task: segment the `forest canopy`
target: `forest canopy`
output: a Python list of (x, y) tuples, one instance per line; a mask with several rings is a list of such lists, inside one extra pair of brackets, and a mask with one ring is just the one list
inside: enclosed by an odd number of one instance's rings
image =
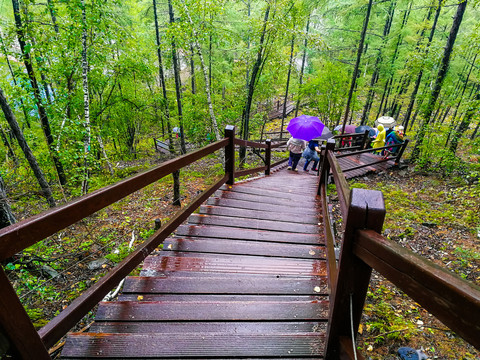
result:
[(115, 164), (153, 154), (152, 138), (168, 141), (182, 153), (190, 146), (199, 147), (222, 137), (225, 125), (235, 125), (239, 136), (245, 139), (257, 138), (264, 127), (268, 111), (289, 99), (297, 105), (297, 111), (317, 116), (330, 128), (345, 123), (373, 125), (376, 118), (383, 115), (394, 116), (414, 143), (412, 160), (424, 168), (441, 168), (447, 176), (456, 170), (469, 179), (478, 178), (479, 76), (479, 1), (398, 0), (384, 1), (202, 1), (192, 0), (144, 1), (48, 0), (43, 2), (6, 0), (0, 3), (1, 25), (0, 29), (1, 103), (0, 128), (3, 145), (0, 149), (2, 163), (0, 185), (4, 199), (12, 190), (37, 191), (46, 199), (45, 206), (53, 206), (67, 194), (77, 196), (109, 183), (119, 172)]

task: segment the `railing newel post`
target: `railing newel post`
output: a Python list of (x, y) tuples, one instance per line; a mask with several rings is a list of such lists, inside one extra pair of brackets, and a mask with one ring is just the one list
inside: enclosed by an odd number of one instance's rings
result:
[(266, 167), (265, 174), (267, 176), (269, 176), (271, 172), (271, 139), (267, 139), (266, 142), (267, 147), (265, 150), (265, 160), (266, 164), (265, 164), (267, 168)]
[(0, 265), (0, 287), (1, 291), (0, 302), (0, 328), (6, 333), (3, 335), (7, 336), (15, 356), (21, 359), (41, 359), (50, 360), (51, 358), (43, 342), (38, 333), (35, 329), (9, 280), (2, 267)]
[(367, 140), (369, 136), (369, 130), (365, 130), (364, 136), (362, 141), (361, 148), (361, 149), (365, 149)]
[[(386, 212), (382, 192), (378, 191), (353, 188), (351, 193), (347, 216), (345, 220), (345, 228), (338, 267), (338, 273), (335, 291), (330, 297), (330, 311), (325, 352), (325, 359), (336, 359), (340, 358), (342, 347), (339, 340), (342, 336), (351, 338), (351, 322), (353, 322), (353, 330), (357, 333), (370, 280), (372, 268), (353, 254), (353, 249), (358, 229), (369, 229), (381, 233)], [(353, 305), (353, 315), (350, 319), (350, 300), (351, 296)], [(351, 340), (355, 345), (355, 339)]]
[(225, 129), (225, 137), (229, 139), (229, 143), (225, 146), (225, 174), (228, 175), (228, 180), (225, 182), (229, 185), (233, 185), (235, 178), (235, 146), (234, 142), (235, 136), (235, 127), (231, 125), (227, 125)]
[(400, 161), (401, 158), (409, 142), (409, 139), (405, 139), (402, 147), (401, 147), (397, 156), (395, 159), (395, 165), (399, 165)]
[(319, 174), (319, 182), (317, 191), (317, 195), (321, 195), (321, 185), (323, 184), (327, 185), (328, 174), (330, 169), (330, 165), (327, 159), (327, 155), (328, 151), (333, 151), (335, 147), (335, 140), (331, 139), (327, 139), (327, 145), (325, 146), (322, 145), (322, 153), (320, 169)]

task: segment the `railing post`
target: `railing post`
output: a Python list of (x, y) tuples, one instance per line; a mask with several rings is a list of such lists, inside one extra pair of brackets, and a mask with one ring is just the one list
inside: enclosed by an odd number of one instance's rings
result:
[(364, 134), (363, 141), (362, 139), (361, 149), (365, 149), (366, 143), (369, 136), (369, 130), (366, 130)]
[(225, 148), (225, 174), (228, 174), (229, 176), (228, 180), (225, 182), (229, 185), (233, 185), (235, 176), (235, 146), (234, 142), (235, 134), (235, 127), (231, 125), (227, 125), (225, 129), (225, 138), (229, 138), (229, 142)]
[(267, 139), (266, 142), (267, 147), (265, 151), (265, 164), (267, 168), (266, 167), (265, 174), (266, 176), (270, 175), (271, 169), (271, 139)]
[[(351, 192), (351, 199), (345, 224), (345, 229), (342, 244), (338, 269), (338, 274), (335, 292), (330, 297), (330, 311), (325, 352), (325, 359), (339, 359), (343, 352), (339, 338), (344, 337), (351, 338), (354, 346), (369, 283), (372, 268), (354, 255), (352, 251), (356, 237), (357, 229), (370, 229), (381, 233), (385, 216), (385, 209), (383, 195), (380, 191), (353, 188)], [(354, 335), (352, 340), (352, 326)]]
[(395, 160), (395, 165), (398, 165), (403, 154), (405, 149), (409, 142), (409, 139), (405, 139), (403, 145), (400, 149), (398, 154)]
[(319, 182), (317, 191), (317, 195), (320, 195), (321, 191), (321, 185), (323, 184), (327, 184), (328, 175), (330, 170), (330, 165), (328, 161), (327, 156), (328, 151), (333, 151), (335, 147), (335, 140), (331, 139), (327, 139), (327, 144), (322, 153), (320, 169), (319, 174)]
[(21, 359), (46, 359), (50, 360), (51, 358), (40, 337), (35, 329), (15, 292), (2, 267), (0, 265), (0, 287), (1, 291), (0, 302), (0, 331), (4, 331), (12, 347), (13, 355)]

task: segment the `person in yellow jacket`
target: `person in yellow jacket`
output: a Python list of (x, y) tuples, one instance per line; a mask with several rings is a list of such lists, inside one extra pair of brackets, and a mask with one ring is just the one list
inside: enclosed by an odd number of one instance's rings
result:
[(379, 124), (377, 128), (378, 129), (378, 133), (376, 137), (373, 141), (372, 144), (372, 148), (378, 148), (383, 147), (385, 146), (386, 130), (385, 130), (383, 125), (381, 124)]

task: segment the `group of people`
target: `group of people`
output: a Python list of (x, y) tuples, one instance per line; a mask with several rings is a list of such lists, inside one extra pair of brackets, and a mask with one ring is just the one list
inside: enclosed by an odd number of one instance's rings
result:
[[(383, 125), (379, 124), (377, 128), (378, 132), (376, 136), (372, 142), (372, 148), (380, 148), (393, 145), (402, 143), (404, 136), (404, 127), (400, 125), (389, 129), (385, 129)], [(393, 147), (391, 148), (384, 149), (374, 152), (386, 156), (397, 153), (400, 147)]]
[(304, 171), (308, 171), (309, 164), (313, 161), (313, 164), (310, 171), (318, 171), (318, 164), (320, 159), (318, 154), (321, 152), (320, 147), (318, 140), (313, 139), (307, 142), (307, 141), (291, 137), (287, 143), (287, 148), (290, 153), (288, 165), (288, 170), (298, 171), (297, 166), (302, 156), (305, 158), (305, 163), (303, 169)]
[[(313, 165), (310, 170), (313, 171), (318, 171), (318, 164), (320, 159), (319, 154), (321, 153), (319, 141), (314, 139), (309, 141), (291, 137), (287, 143), (287, 149), (290, 153), (288, 164), (288, 170), (298, 171), (297, 166), (301, 158), (305, 157), (304, 171), (308, 171), (309, 164), (313, 161)], [(400, 125), (393, 128), (387, 129), (380, 123), (377, 128), (377, 133), (371, 143), (372, 148), (382, 148), (386, 146), (394, 145), (402, 143), (404, 138), (404, 127)], [(392, 155), (398, 152), (399, 147), (390, 147), (392, 148), (382, 149), (375, 152), (384, 156)]]

